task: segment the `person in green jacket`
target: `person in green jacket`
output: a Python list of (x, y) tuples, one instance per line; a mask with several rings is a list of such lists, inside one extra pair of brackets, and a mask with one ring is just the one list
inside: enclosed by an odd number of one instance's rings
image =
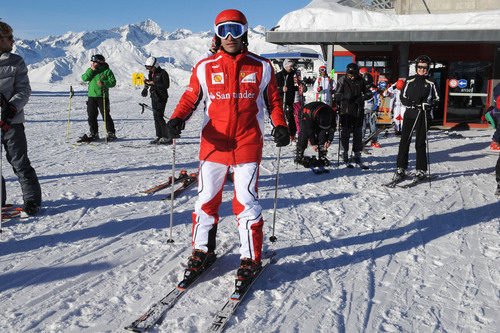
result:
[(82, 81), (89, 82), (87, 108), (88, 121), (90, 128), (90, 135), (84, 134), (77, 142), (91, 142), (99, 139), (97, 118), (99, 109), (102, 116), (105, 121), (106, 127), (106, 136), (108, 141), (116, 140), (114, 124), (110, 114), (109, 89), (116, 85), (116, 80), (113, 73), (106, 62), (104, 56), (98, 54), (91, 56), (91, 66), (82, 76)]

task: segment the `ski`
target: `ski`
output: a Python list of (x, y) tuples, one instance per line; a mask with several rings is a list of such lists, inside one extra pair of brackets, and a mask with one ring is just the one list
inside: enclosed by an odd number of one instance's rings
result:
[(437, 178), (437, 175), (432, 175), (430, 176), (425, 178), (421, 180), (419, 179), (415, 179), (413, 180), (409, 183), (401, 185), (395, 185), (401, 188), (410, 188), (422, 183), (426, 183), (426, 182), (431, 180)]
[(363, 148), (362, 153), (366, 154), (367, 155), (372, 155), (372, 152), (371, 152), (365, 148)]
[(189, 284), (182, 284), (184, 280), (182, 281), (165, 296), (159, 301), (153, 304), (149, 309), (149, 310), (131, 324), (125, 327), (126, 330), (137, 332), (146, 332), (155, 325), (161, 323), (166, 314), (184, 294), (190, 287), (194, 285), (197, 280), (213, 267), (213, 263), (191, 280)]
[[(190, 188), (197, 183), (197, 173), (192, 173), (186, 178), (182, 181), (182, 185), (174, 191), (174, 199), (178, 197), (185, 191)], [(169, 196), (162, 198), (162, 200), (168, 200), (172, 199), (170, 194)]]
[(274, 252), (269, 256), (262, 260), (262, 268), (253, 279), (251, 283), (242, 291), (239, 292), (235, 290), (216, 314), (213, 319), (208, 329), (208, 332), (222, 332), (230, 320), (236, 309), (240, 305), (242, 300), (252, 286), (253, 284), (268, 265), (273, 262), (276, 253)]
[(374, 132), (370, 134), (367, 138), (363, 140), (363, 147), (367, 145), (367, 144), (371, 139), (379, 134), (385, 130), (387, 130), (393, 127), (393, 124), (392, 124), (388, 126), (383, 126), (379, 128)]
[(315, 166), (317, 167), (312, 166), (310, 168), (314, 174), (318, 175), (321, 174), (328, 173), (331, 171), (322, 166)]
[(2, 213), (1, 211), (2, 217), (2, 219), (9, 219), (13, 218), (22, 217), (22, 207), (11, 205), (10, 204), (3, 207), (2, 208)]
[(395, 188), (397, 185), (405, 180), (405, 178), (398, 180), (393, 180), (387, 183), (383, 184), (382, 185), (382, 186), (390, 188)]
[(344, 165), (348, 168), (353, 169), (355, 167), (354, 164), (353, 164), (349, 161), (344, 161)]
[[(143, 191), (140, 192), (143, 193), (148, 194), (150, 195), (162, 190), (171, 186), (172, 182), (170, 176), (168, 180), (167, 180), (168, 181), (163, 183)], [(181, 170), (179, 176), (175, 178), (174, 183), (175, 184), (177, 184), (189, 177), (186, 170)]]
[(369, 168), (369, 166), (361, 162), (360, 163), (356, 163), (356, 164), (360, 169), (364, 170), (368, 170)]

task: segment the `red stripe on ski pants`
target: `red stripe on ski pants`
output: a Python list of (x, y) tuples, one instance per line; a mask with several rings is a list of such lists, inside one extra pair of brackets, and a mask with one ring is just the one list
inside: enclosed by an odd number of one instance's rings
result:
[[(250, 258), (260, 262), (261, 258), (263, 239), (263, 228), (262, 209), (258, 201), (257, 187), (258, 185), (259, 167), (258, 163), (247, 163), (232, 166), (233, 171), (234, 185), (233, 211), (238, 221), (238, 228), (241, 247), (240, 252), (241, 258)], [(219, 220), (218, 210), (222, 201), (222, 192), (229, 166), (222, 164), (206, 161), (201, 161), (198, 178), (198, 196), (193, 214), (193, 233), (192, 240), (193, 248), (205, 251), (213, 251), (215, 247), (215, 235), (214, 228)]]

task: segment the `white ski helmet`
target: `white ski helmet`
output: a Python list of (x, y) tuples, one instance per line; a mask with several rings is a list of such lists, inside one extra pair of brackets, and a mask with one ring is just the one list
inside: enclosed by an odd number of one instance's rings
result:
[(147, 67), (154, 67), (158, 68), (159, 66), (159, 65), (156, 58), (154, 57), (150, 57), (146, 60), (145, 65)]

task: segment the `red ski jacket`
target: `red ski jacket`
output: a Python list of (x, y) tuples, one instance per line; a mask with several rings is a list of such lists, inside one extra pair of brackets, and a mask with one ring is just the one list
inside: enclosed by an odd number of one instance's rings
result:
[(171, 118), (176, 117), (187, 120), (201, 102), (205, 102), (204, 120), (202, 127), (199, 159), (229, 165), (256, 162), (260, 163), (262, 156), (264, 120), (264, 109), (268, 109), (273, 126), (281, 125), (286, 126), (282, 105), (282, 100), (279, 94), (273, 68), (268, 60), (246, 50), (235, 56), (222, 51), (201, 61), (195, 66), (187, 89), (182, 96)]

